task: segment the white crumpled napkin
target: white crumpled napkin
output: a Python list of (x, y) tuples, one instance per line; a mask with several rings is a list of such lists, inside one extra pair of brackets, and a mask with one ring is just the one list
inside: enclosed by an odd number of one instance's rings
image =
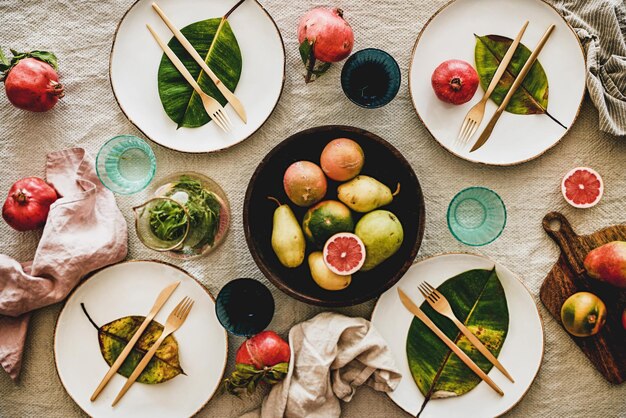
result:
[(283, 381), (273, 386), (261, 409), (246, 414), (241, 418), (263, 417), (261, 418), (295, 417), (326, 418), (339, 417), (341, 412), (340, 400), (347, 402), (351, 400), (358, 386), (366, 384), (379, 391), (393, 391), (400, 382), (401, 376), (386, 342), (369, 321), (362, 318), (354, 318), (331, 312), (324, 312), (311, 319), (294, 326), (289, 333), (289, 342), (291, 349), (291, 359), (288, 375)]

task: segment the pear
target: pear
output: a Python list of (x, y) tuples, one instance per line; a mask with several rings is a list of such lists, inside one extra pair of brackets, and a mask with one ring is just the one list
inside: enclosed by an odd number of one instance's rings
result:
[(397, 217), (391, 212), (384, 210), (377, 210), (367, 214), (360, 219), (355, 228), (355, 234), (361, 239), (365, 246), (366, 250), (366, 259), (360, 271), (371, 270), (393, 255), (400, 247), (404, 239), (403, 232), (403, 228)]
[(338, 187), (338, 199), (354, 211), (364, 213), (372, 211), (383, 206), (387, 205), (393, 201), (393, 197), (399, 192), (400, 188), (399, 183), (396, 190), (393, 194), (389, 187), (375, 179), (365, 175), (359, 175), (350, 181), (343, 184)]
[(291, 208), (286, 204), (280, 204), (277, 199), (269, 198), (276, 201), (279, 206), (275, 211), (273, 217), (273, 227), (271, 241), (272, 247), (281, 264), (286, 267), (291, 268), (295, 268), (301, 265), (304, 261), (306, 244), (303, 232)]
[(324, 289), (332, 291), (341, 290), (350, 285), (351, 281), (351, 275), (339, 275), (331, 271), (327, 266), (324, 261), (322, 252), (317, 251), (310, 254), (308, 258), (309, 267), (313, 278), (317, 285)]
[(620, 288), (626, 288), (626, 242), (622, 241), (614, 241), (603, 245), (589, 252), (584, 261), (584, 265), (589, 275), (595, 279)]

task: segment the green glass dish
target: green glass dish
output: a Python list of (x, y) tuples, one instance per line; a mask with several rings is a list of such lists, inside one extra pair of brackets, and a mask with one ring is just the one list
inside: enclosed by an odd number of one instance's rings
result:
[(452, 234), (458, 241), (471, 246), (482, 246), (491, 243), (499, 237), (505, 228), (507, 218), (506, 207), (498, 194), (488, 188), (480, 187), (469, 187), (459, 192), (452, 200), (448, 208), (447, 217), (448, 228)]
[(119, 135), (106, 142), (99, 151), (96, 158), (96, 169), (98, 177), (104, 186), (115, 193), (125, 195), (136, 193), (146, 188), (152, 180), (156, 172), (156, 158), (150, 146), (140, 138), (132, 135)]

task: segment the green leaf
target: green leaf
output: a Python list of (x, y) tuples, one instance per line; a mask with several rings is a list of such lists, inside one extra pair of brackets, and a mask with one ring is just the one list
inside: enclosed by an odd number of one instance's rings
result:
[[(437, 288), (447, 298), (457, 318), (466, 325), (497, 358), (507, 334), (509, 321), (508, 308), (504, 291), (495, 270), (479, 270), (467, 271), (448, 280)], [(481, 379), (475, 374), (429, 329), (419, 319), (413, 318), (407, 338), (407, 358), (412, 375), (420, 391), (425, 397), (424, 405), (431, 399), (464, 395), (480, 383)], [(466, 338), (450, 320), (435, 312), (425, 301), (420, 307), (446, 335), (455, 342), (486, 374), (493, 366)]]
[[(229, 90), (234, 91), (240, 79), (242, 67), (242, 57), (238, 43), (228, 21), (220, 18), (214, 18), (197, 22), (184, 27), (181, 31), (217, 76)], [(161, 101), (165, 111), (169, 117), (181, 127), (199, 127), (209, 122), (210, 118), (207, 114), (198, 95), (171, 62), (164, 53), (158, 71), (158, 88)], [(168, 44), (196, 80), (204, 92), (218, 100), (222, 105), (226, 105), (227, 101), (210, 79), (176, 39), (172, 38)]]
[(0, 48), (0, 71), (2, 71), (8, 67), (9, 65), (9, 61), (4, 54), (2, 50), (2, 48)]
[(42, 61), (47, 63), (53, 67), (57, 72), (58, 68), (58, 60), (55, 54), (47, 51), (42, 51), (37, 50), (24, 54), (30, 57), (35, 58)]
[[(81, 305), (90, 322), (98, 329), (98, 338), (102, 356), (109, 366), (113, 364), (144, 320), (144, 316), (129, 316), (117, 319), (98, 328), (88, 315), (83, 304)], [(136, 381), (148, 384), (155, 384), (162, 383), (184, 373), (180, 365), (178, 350), (178, 343), (173, 335), (168, 335), (157, 350), (155, 354)], [(129, 377), (146, 353), (163, 332), (163, 325), (152, 320), (117, 372), (125, 377)]]
[[(542, 114), (547, 113), (548, 99), (548, 79), (540, 62), (537, 59), (524, 79), (522, 84), (513, 95), (511, 100), (505, 110), (515, 114), (525, 115), (530, 114)], [(512, 39), (497, 35), (488, 35), (484, 36), (476, 36), (475, 57), (476, 66), (482, 88), (486, 90), (502, 59), (512, 42)], [(520, 42), (505, 72), (498, 83), (490, 98), (499, 105), (506, 95), (514, 80), (532, 52)]]

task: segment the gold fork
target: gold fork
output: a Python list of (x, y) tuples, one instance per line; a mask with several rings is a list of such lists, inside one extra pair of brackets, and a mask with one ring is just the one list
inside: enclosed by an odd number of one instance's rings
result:
[(486, 103), (503, 75), (514, 54), (529, 23), (530, 22), (526, 21), (515, 39), (510, 46), (496, 70), (486, 91), (481, 100), (469, 110), (462, 124), (457, 140), (462, 147), (470, 140), (478, 128), (484, 116)]
[(433, 309), (442, 315), (450, 319), (465, 336), (478, 350), (482, 355), (486, 358), (512, 382), (515, 382), (506, 369), (480, 341), (454, 314), (449, 303), (443, 294), (442, 294), (435, 288), (426, 282), (423, 282), (418, 285), (419, 290)]
[(136, 380), (145, 368), (156, 352), (159, 347), (163, 342), (165, 338), (180, 328), (186, 319), (195, 301), (186, 296), (174, 309), (167, 318), (163, 332), (138, 364), (113, 402), (111, 406), (115, 406)]
[(207, 113), (216, 124), (223, 130), (227, 132), (232, 128), (232, 124), (228, 115), (220, 103), (215, 99), (204, 92), (182, 62), (169, 47), (156, 33), (148, 23), (146, 26), (153, 36), (156, 41), (164, 52), (190, 85), (191, 85), (200, 98)]

